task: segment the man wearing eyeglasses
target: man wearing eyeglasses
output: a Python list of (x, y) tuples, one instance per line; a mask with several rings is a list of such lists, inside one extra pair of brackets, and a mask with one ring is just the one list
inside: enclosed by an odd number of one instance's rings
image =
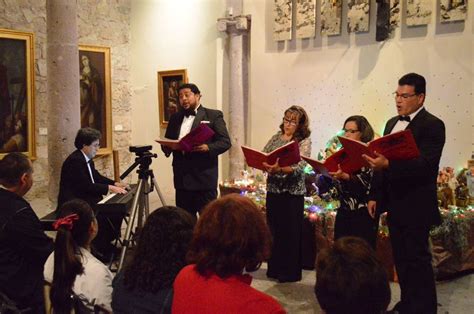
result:
[(388, 223), (394, 259), (401, 291), (401, 299), (394, 308), (392, 312), (409, 313), (437, 313), (437, 298), (429, 244), (429, 230), (431, 226), (440, 224), (441, 220), (437, 202), (436, 181), (440, 159), (445, 141), (445, 125), (441, 120), (428, 112), (424, 107), (424, 103), (426, 92), (426, 82), (423, 76), (415, 73), (409, 73), (399, 79), (397, 90), (394, 94), (398, 116), (391, 118), (387, 123), (384, 131), (384, 135), (407, 129), (411, 130), (420, 152), (420, 157), (409, 160), (389, 160), (382, 155), (378, 154), (373, 158), (366, 156), (364, 157), (375, 171), (368, 203), (369, 212), (373, 217), (376, 213), (388, 211)]
[[(109, 192), (123, 194), (127, 192), (125, 188), (127, 185), (120, 182), (116, 182), (100, 174), (95, 168), (93, 160), (100, 146), (99, 142), (101, 134), (98, 130), (88, 127), (79, 129), (74, 142), (76, 150), (68, 156), (62, 165), (58, 198), (58, 209), (66, 202), (73, 199), (81, 199), (87, 202), (92, 207), (98, 202)], [(95, 248), (104, 256), (97, 256), (103, 261), (108, 261), (110, 255), (114, 249), (110, 242), (115, 239), (115, 230), (120, 230), (120, 225), (123, 218), (119, 215), (115, 216), (111, 215), (105, 217), (99, 214), (97, 218), (99, 225), (99, 232), (94, 242)], [(111, 229), (110, 222), (115, 226)]]
[(173, 152), (173, 168), (176, 206), (180, 207), (195, 215), (209, 202), (217, 198), (218, 162), (218, 155), (224, 153), (231, 147), (231, 143), (223, 116), (222, 111), (206, 108), (200, 104), (201, 94), (199, 88), (194, 84), (188, 83), (181, 85), (178, 89), (178, 93), (180, 105), (184, 109), (179, 111), (171, 116), (166, 130), (165, 137), (171, 139), (180, 139), (202, 123), (207, 124), (215, 133), (213, 137), (206, 143), (193, 147), (192, 152), (186, 153), (176, 150), (173, 151), (165, 146), (161, 146), (163, 151), (168, 158)]

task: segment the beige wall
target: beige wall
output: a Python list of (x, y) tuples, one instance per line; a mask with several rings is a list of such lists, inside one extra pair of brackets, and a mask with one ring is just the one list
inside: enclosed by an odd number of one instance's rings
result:
[[(394, 38), (382, 43), (375, 42), (375, 1), (371, 2), (371, 24), (369, 33), (347, 35), (344, 17), (341, 36), (321, 37), (318, 32), (316, 39), (306, 40), (294, 40), (277, 43), (272, 40), (272, 1), (244, 0), (244, 13), (252, 15), (251, 69), (251, 124), (251, 145), (258, 148), (263, 147), (267, 139), (276, 131), (284, 109), (293, 104), (300, 104), (308, 110), (311, 120), (313, 148), (312, 154), (316, 155), (319, 150), (324, 148), (326, 141), (340, 129), (345, 118), (350, 115), (361, 114), (367, 117), (377, 132), (382, 132), (385, 121), (396, 113), (392, 92), (397, 88), (397, 78), (408, 72), (417, 72), (425, 76), (428, 82), (426, 104), (426, 109), (445, 120), (447, 128), (447, 139), (441, 163), (442, 167), (448, 165), (458, 168), (464, 165), (474, 149), (473, 140), (474, 105), (473, 89), (474, 74), (473, 51), (474, 10), (469, 8), (467, 23), (435, 24), (435, 16), (428, 27), (398, 28)], [(436, 1), (433, 1), (433, 12), (436, 12)], [(318, 0), (317, 13), (321, 9)], [(320, 29), (319, 19), (316, 28)]]
[[(189, 81), (197, 84), (202, 93), (201, 103), (210, 108), (220, 108), (221, 104), (217, 92), (222, 80), (217, 81), (219, 67), (216, 61), (219, 57), (219, 50), (220, 35), (217, 30), (216, 25), (217, 18), (223, 16), (223, 7), (220, 0), (175, 0), (171, 1), (159, 0), (139, 0), (132, 2), (131, 23), (132, 42), (131, 61), (131, 82), (133, 90), (132, 113), (132, 144), (137, 145), (153, 144), (153, 151), (158, 154), (158, 158), (153, 160), (152, 167), (158, 183), (165, 197), (167, 203), (174, 204), (174, 192), (171, 162), (172, 158), (166, 158), (161, 151), (159, 146), (154, 140), (160, 136), (164, 136), (164, 129), (159, 124), (157, 72), (176, 69), (187, 69)], [(151, 207), (160, 206), (157, 196), (155, 192), (151, 196)]]

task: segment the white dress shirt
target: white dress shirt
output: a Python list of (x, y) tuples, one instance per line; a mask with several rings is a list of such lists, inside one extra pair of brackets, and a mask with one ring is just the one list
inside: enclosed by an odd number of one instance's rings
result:
[[(391, 134), (400, 131), (405, 130), (408, 125), (411, 122), (398, 120), (397, 122), (390, 133)], [(415, 112), (409, 115), (409, 116), (412, 122), (414, 118), (424, 107), (425, 106), (422, 106)]]
[(85, 158), (89, 172), (92, 182), (93, 183), (95, 183), (92, 172), (89, 161), (92, 160), (81, 150), (82, 153)]
[[(190, 132), (195, 118), (195, 115), (189, 115), (187, 118), (186, 115), (183, 119), (180, 130), (179, 137), (178, 139), (180, 139), (186, 135)], [(200, 106), (199, 104), (198, 107), (194, 110), (197, 114), (197, 111)]]
[[(73, 291), (79, 298), (87, 300), (89, 304), (98, 305), (112, 313), (111, 303), (112, 295), (112, 284), (113, 276), (109, 269), (101, 262), (97, 259), (87, 250), (83, 248), (80, 248), (81, 255), (81, 261), (84, 269), (84, 273), (76, 277), (73, 287)], [(44, 268), (44, 277), (47, 282), (52, 283), (54, 270), (54, 252), (51, 253), (46, 262)]]

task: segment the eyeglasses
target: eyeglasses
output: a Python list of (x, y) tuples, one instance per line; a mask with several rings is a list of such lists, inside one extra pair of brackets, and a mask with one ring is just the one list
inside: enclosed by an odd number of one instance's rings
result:
[(292, 120), (285, 118), (283, 118), (282, 122), (288, 124), (292, 126), (297, 126), (298, 123)]
[(100, 143), (94, 143), (89, 146), (91, 146), (96, 148), (100, 148)]
[(418, 93), (408, 94), (407, 93), (401, 94), (396, 93), (398, 92), (393, 92), (394, 98), (396, 98), (400, 97), (404, 99), (407, 99), (414, 96), (418, 95)]
[(358, 130), (346, 129), (343, 129), (344, 133), (349, 133), (353, 134), (361, 131)]

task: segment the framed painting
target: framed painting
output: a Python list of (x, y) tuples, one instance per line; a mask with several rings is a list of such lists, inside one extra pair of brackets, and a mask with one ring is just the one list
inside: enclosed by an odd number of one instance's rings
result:
[(80, 111), (81, 127), (90, 127), (99, 130), (101, 134), (99, 154), (108, 154), (112, 153), (112, 123), (111, 92), (111, 73), (110, 48), (106, 47), (79, 45), (79, 54), (80, 100)]
[(35, 145), (35, 120), (34, 97), (34, 35), (31, 33), (4, 29), (0, 29), (0, 159), (8, 152), (22, 152), (32, 159), (36, 158)]
[(158, 71), (158, 101), (159, 105), (160, 125), (164, 128), (168, 123), (169, 119), (172, 114), (180, 110), (180, 107), (178, 93), (178, 87), (182, 84), (188, 82), (187, 73), (186, 69), (178, 69), (180, 70)]

